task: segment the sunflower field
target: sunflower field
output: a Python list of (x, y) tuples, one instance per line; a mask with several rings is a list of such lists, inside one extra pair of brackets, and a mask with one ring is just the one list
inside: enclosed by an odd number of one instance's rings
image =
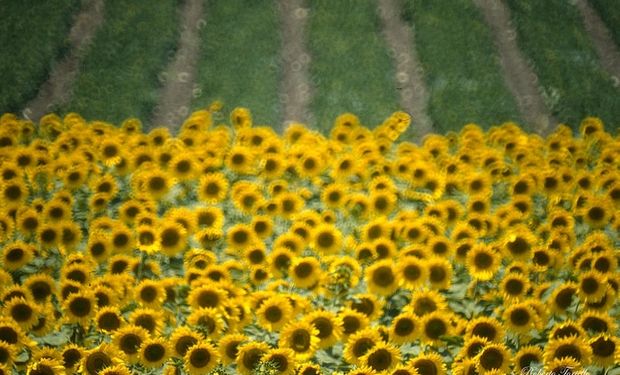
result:
[(144, 133), (139, 119), (128, 119), (118, 126), (100, 121), (87, 121), (78, 114), (45, 115), (38, 124), (5, 113), (0, 119), (0, 262), (0, 374), (52, 375), (57, 374), (119, 375), (128, 374), (368, 374), (417, 375), (538, 373), (571, 374), (620, 374), (619, 234), (620, 228), (620, 141), (606, 131), (600, 118), (585, 117), (576, 136), (564, 125), (544, 139), (508, 122), (485, 131), (475, 124), (466, 124), (459, 133), (426, 136), (421, 145), (397, 140), (412, 122), (408, 114), (397, 111), (371, 131), (349, 112), (337, 117), (328, 137), (294, 123), (281, 136), (269, 127), (253, 126), (251, 111), (240, 107), (225, 115), (216, 103), (189, 116), (176, 136), (163, 127)]

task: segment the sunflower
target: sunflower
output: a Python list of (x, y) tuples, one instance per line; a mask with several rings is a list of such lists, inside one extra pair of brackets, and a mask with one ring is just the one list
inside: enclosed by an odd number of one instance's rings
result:
[(278, 207), (278, 214), (283, 217), (288, 219), (300, 212), (303, 208), (305, 204), (304, 200), (299, 193), (289, 192), (283, 192), (279, 194), (274, 200)]
[(243, 250), (251, 245), (257, 241), (254, 232), (250, 226), (246, 224), (236, 224), (228, 229), (227, 236), (227, 244), (234, 250)]
[(135, 190), (141, 191), (154, 200), (158, 200), (165, 196), (169, 192), (176, 182), (169, 174), (157, 168), (152, 168), (141, 174), (140, 185)]
[(447, 375), (447, 371), (446, 366), (442, 359), (440, 355), (434, 352), (429, 352), (427, 353), (421, 353), (409, 361), (410, 365), (421, 375), (433, 374), (434, 375)]
[(171, 356), (172, 352), (167, 341), (163, 338), (159, 337), (148, 338), (142, 342), (138, 351), (140, 356), (139, 363), (146, 368), (160, 368), (167, 359)]
[(238, 353), (239, 346), (246, 342), (248, 339), (245, 335), (238, 333), (231, 333), (221, 337), (218, 342), (218, 351), (220, 355), (221, 360), (224, 365), (228, 365), (236, 361)]
[(124, 358), (121, 353), (118, 352), (115, 347), (107, 343), (103, 343), (98, 346), (86, 352), (81, 360), (79, 371), (79, 373), (90, 375), (98, 375), (106, 368), (122, 363)]
[(571, 320), (567, 320), (562, 323), (554, 325), (549, 335), (549, 338), (555, 340), (573, 336), (583, 338), (587, 336), (584, 330), (577, 322)]
[(543, 351), (540, 347), (536, 346), (525, 346), (520, 348), (514, 356), (515, 371), (516, 370), (522, 373), (533, 367), (534, 363), (542, 364), (543, 360)]
[(157, 240), (159, 243), (161, 252), (169, 256), (174, 256), (184, 249), (187, 245), (187, 232), (179, 223), (165, 219), (159, 226), (159, 230)]
[(317, 348), (320, 341), (318, 336), (319, 332), (310, 322), (304, 320), (290, 323), (284, 327), (280, 335), (279, 344), (280, 348), (291, 348), (295, 353), (296, 358), (303, 360), (304, 359), (309, 359)]
[(138, 302), (142, 305), (146, 307), (156, 308), (161, 305), (164, 301), (166, 296), (166, 292), (163, 285), (158, 281), (145, 279), (138, 284), (135, 288), (134, 294)]
[(353, 333), (347, 340), (345, 344), (343, 355), (344, 358), (348, 363), (356, 365), (361, 365), (363, 356), (378, 343), (382, 342), (382, 337), (376, 328), (365, 328)]
[(295, 370), (297, 366), (297, 362), (294, 351), (288, 348), (278, 348), (274, 349), (271, 349), (261, 357), (261, 362), (268, 362), (272, 364), (277, 374), (290, 375), (295, 374)]
[(579, 319), (579, 323), (583, 330), (589, 333), (596, 334), (611, 334), (616, 331), (617, 327), (616, 321), (607, 313), (592, 311), (584, 311), (581, 315)]
[(59, 241), (59, 246), (62, 251), (74, 251), (78, 246), (81, 242), (82, 238), (82, 233), (81, 229), (78, 224), (70, 220), (59, 222), (58, 226), (60, 234)]
[(569, 374), (571, 375), (576, 374), (583, 373), (584, 370), (583, 365), (580, 361), (576, 360), (573, 357), (567, 356), (566, 357), (553, 359), (545, 362), (544, 370), (552, 374)]
[(450, 336), (452, 333), (452, 327), (450, 323), (450, 316), (448, 313), (441, 311), (434, 311), (423, 316), (420, 323), (420, 329), (422, 341), (426, 343), (439, 344), (441, 341), (443, 336)]
[(112, 137), (107, 137), (104, 139), (102, 139), (99, 145), (99, 158), (105, 165), (109, 167), (118, 165), (121, 161), (122, 148), (120, 139)]
[(279, 331), (282, 327), (288, 323), (293, 316), (293, 310), (289, 301), (286, 297), (279, 295), (275, 295), (268, 298), (262, 302), (256, 313), (260, 325), (270, 331)]
[(137, 308), (131, 312), (129, 317), (131, 324), (141, 327), (148, 331), (152, 335), (158, 333), (161, 329), (163, 325), (163, 312), (160, 310), (156, 310), (149, 308)]
[(316, 310), (304, 316), (303, 320), (313, 325), (318, 331), (317, 337), (320, 339), (318, 346), (322, 349), (330, 347), (336, 344), (342, 335), (343, 328), (342, 327), (342, 322), (336, 314), (326, 310)]
[(550, 363), (555, 360), (560, 360), (566, 357), (570, 357), (582, 365), (588, 365), (592, 358), (592, 349), (584, 339), (575, 336), (571, 336), (555, 340), (551, 340), (546, 347), (544, 351), (544, 359), (546, 364)]
[(437, 311), (445, 311), (448, 306), (444, 296), (435, 290), (428, 290), (422, 289), (420, 290), (416, 290), (412, 293), (410, 302), (406, 309), (411, 311), (418, 316), (422, 317), (430, 313)]
[(338, 229), (334, 226), (329, 224), (321, 224), (312, 229), (312, 247), (321, 254), (325, 255), (329, 254), (333, 254), (339, 251), (342, 246), (342, 235)]
[(83, 285), (85, 285), (90, 281), (91, 275), (90, 265), (80, 262), (71, 263), (67, 262), (61, 270), (61, 281), (68, 280), (77, 282)]
[(200, 179), (198, 190), (198, 196), (200, 200), (209, 203), (215, 203), (220, 202), (226, 198), (228, 187), (228, 181), (223, 173), (217, 172), (219, 173), (210, 173), (203, 176)]
[(107, 306), (99, 309), (96, 314), (94, 321), (97, 329), (105, 333), (110, 333), (115, 331), (119, 329), (125, 322), (118, 307), (112, 306)]
[(129, 363), (137, 363), (140, 354), (139, 349), (142, 344), (149, 336), (149, 332), (144, 328), (134, 325), (127, 325), (116, 330), (112, 336), (112, 341), (116, 349), (124, 354)]
[(403, 312), (393, 318), (393, 319), (389, 329), (389, 333), (390, 341), (397, 344), (403, 344), (408, 342), (412, 342), (418, 338), (420, 333), (420, 329), (419, 318), (411, 312)]
[(207, 337), (212, 339), (216, 339), (221, 335), (225, 328), (225, 324), (221, 313), (218, 309), (206, 307), (202, 307), (193, 310), (187, 318), (187, 323), (197, 329)]
[(238, 145), (234, 145), (228, 152), (226, 156), (225, 161), (227, 168), (232, 171), (239, 174), (252, 174), (254, 171), (255, 157), (254, 152), (249, 148), (244, 146)]
[(610, 221), (611, 216), (613, 212), (607, 208), (613, 207), (613, 202), (602, 196), (600, 197), (593, 197), (587, 201), (584, 207), (580, 209), (578, 213), (581, 214), (584, 220), (591, 228), (598, 229), (604, 228)]
[(29, 236), (36, 233), (38, 228), (41, 224), (41, 219), (38, 212), (32, 208), (29, 207), (19, 211), (16, 220), (16, 225), (18, 230), (24, 235)]
[(56, 282), (50, 275), (44, 274), (35, 274), (29, 277), (22, 283), (30, 292), (35, 301), (39, 303), (44, 302), (50, 299), (50, 297), (56, 293)]
[(134, 234), (132, 230), (125, 225), (119, 222), (116, 222), (111, 229), (109, 236), (112, 248), (112, 252), (117, 254), (129, 252), (131, 249), (132, 251), (135, 241)]
[(16, 208), (21, 206), (27, 199), (29, 194), (26, 186), (23, 181), (17, 179), (13, 179), (8, 181), (0, 182), (0, 195), (2, 198), (3, 206), (6, 208)]
[(322, 273), (318, 259), (311, 257), (295, 257), (292, 261), (290, 268), (290, 275), (296, 287), (303, 288), (309, 288), (317, 284), (322, 275)]
[(500, 322), (493, 318), (484, 316), (480, 316), (473, 319), (468, 322), (465, 337), (466, 340), (474, 336), (485, 338), (490, 342), (502, 343), (504, 339), (504, 330)]
[(282, 155), (277, 153), (273, 153), (264, 156), (261, 165), (262, 167), (261, 174), (264, 178), (269, 179), (276, 179), (282, 176), (286, 169), (286, 162)]
[(192, 153), (188, 151), (181, 151), (181, 152), (174, 154), (167, 167), (169, 172), (171, 176), (181, 181), (185, 181), (193, 179), (198, 172), (198, 166)]
[(238, 344), (238, 347), (235, 361), (237, 366), (236, 370), (243, 375), (251, 375), (260, 363), (261, 359), (270, 349), (267, 343), (261, 342), (250, 342), (243, 344)]
[(399, 282), (396, 271), (395, 266), (391, 260), (385, 259), (374, 263), (367, 268), (365, 273), (369, 291), (384, 296), (388, 296), (394, 293), (399, 287)]
[(27, 331), (31, 329), (38, 321), (38, 316), (40, 312), (40, 307), (33, 301), (31, 301), (22, 297), (15, 297), (6, 302), (2, 310), (5, 316), (9, 317), (23, 329)]
[(503, 294), (504, 301), (509, 302), (517, 301), (524, 299), (530, 288), (529, 280), (526, 276), (519, 273), (512, 272), (505, 275), (499, 285), (499, 292)]
[(36, 249), (32, 245), (19, 241), (15, 242), (6, 244), (3, 247), (3, 253), (2, 262), (4, 269), (11, 271), (15, 271), (20, 269), (31, 261), (32, 261)]
[(493, 371), (497, 371), (503, 374), (508, 374), (511, 363), (510, 357), (512, 353), (509, 350), (505, 345), (497, 343), (490, 343), (483, 348), (476, 357), (476, 369), (479, 374), (483, 375)]
[(428, 270), (428, 279), (432, 288), (439, 290), (444, 290), (449, 288), (451, 284), (452, 278), (452, 265), (448, 259), (438, 257), (434, 256), (426, 261), (426, 266)]
[(606, 281), (606, 276), (594, 270), (592, 270), (582, 273), (579, 277), (578, 289), (577, 291), (579, 295), (584, 301), (588, 301), (593, 302), (600, 301), (605, 295), (607, 282)]
[(399, 364), (401, 359), (401, 355), (399, 350), (391, 344), (380, 341), (367, 351), (367, 353), (359, 360), (362, 364), (378, 372), (387, 371), (391, 370)]
[(76, 372), (83, 357), (85, 353), (84, 348), (76, 344), (65, 344), (60, 351), (62, 356), (64, 369), (70, 374), (72, 374)]
[(58, 359), (43, 358), (32, 362), (28, 366), (26, 374), (29, 375), (56, 375), (65, 374), (65, 369), (62, 364), (62, 361)]
[(482, 244), (476, 244), (473, 248), (468, 251), (466, 258), (466, 265), (471, 276), (475, 279), (483, 281), (487, 281), (493, 278), (493, 277), (500, 267), (500, 259), (498, 254), (489, 246)]
[(521, 334), (527, 334), (534, 329), (542, 329), (542, 324), (537, 314), (527, 301), (519, 303), (512, 304), (506, 308), (503, 314), (503, 321), (507, 324), (507, 328), (513, 332)]
[(0, 366), (11, 367), (17, 356), (17, 350), (15, 346), (7, 343), (3, 341), (0, 341)]
[(592, 351), (592, 364), (602, 367), (610, 367), (617, 363), (620, 358), (620, 339), (612, 335), (602, 334), (593, 337), (588, 341)]
[(97, 308), (97, 304), (95, 296), (92, 291), (82, 290), (78, 292), (70, 294), (63, 303), (63, 310), (65, 314), (65, 319), (70, 323), (77, 323), (86, 327), (90, 325), (90, 321), (95, 315)]
[(205, 374), (212, 370), (219, 362), (219, 354), (214, 346), (207, 342), (199, 342), (186, 350), (186, 353), (183, 357), (185, 370), (191, 375)]

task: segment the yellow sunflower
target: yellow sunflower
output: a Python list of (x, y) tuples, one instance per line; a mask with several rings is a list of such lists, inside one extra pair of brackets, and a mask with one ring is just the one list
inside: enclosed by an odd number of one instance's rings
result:
[(237, 344), (237, 352), (235, 361), (237, 366), (236, 368), (239, 373), (243, 375), (251, 375), (259, 364), (262, 358), (270, 349), (267, 343), (261, 342), (251, 342), (243, 344)]
[(219, 362), (219, 354), (215, 347), (211, 343), (203, 341), (196, 344), (190, 347), (183, 358), (184, 362), (184, 367), (188, 374), (192, 375), (205, 374), (212, 370)]
[(395, 266), (391, 260), (386, 259), (386, 260), (379, 261), (374, 263), (367, 268), (365, 272), (368, 290), (373, 293), (376, 293), (383, 296), (388, 296), (394, 293), (399, 287), (399, 282), (396, 271)]
[(478, 244), (468, 251), (466, 258), (466, 262), (468, 270), (471, 276), (477, 280), (486, 281), (491, 279), (499, 269), (500, 265), (500, 259), (498, 254), (489, 246), (482, 244)]
[(279, 295), (275, 295), (266, 299), (261, 305), (256, 312), (257, 317), (260, 325), (270, 331), (278, 331), (288, 323), (293, 316), (293, 310), (288, 299), (285, 297)]
[(415, 341), (419, 336), (421, 327), (419, 323), (419, 318), (411, 312), (403, 312), (392, 319), (392, 322), (389, 329), (389, 335), (390, 341), (396, 344), (401, 344)]
[(148, 338), (141, 343), (139, 350), (139, 354), (140, 356), (139, 363), (146, 368), (160, 368), (163, 364), (171, 355), (172, 351), (167, 341), (163, 338), (159, 337)]
[(392, 345), (381, 341), (368, 350), (366, 354), (361, 358), (360, 362), (364, 365), (378, 372), (388, 371), (396, 367), (400, 363), (401, 357), (400, 351)]
[(268, 362), (272, 364), (279, 375), (291, 375), (295, 374), (295, 370), (297, 366), (297, 361), (295, 353), (292, 349), (286, 348), (274, 348), (276, 349), (271, 349), (261, 357), (261, 361)]
[(313, 325), (318, 331), (317, 337), (320, 339), (318, 346), (322, 349), (330, 347), (336, 344), (339, 340), (342, 334), (342, 322), (336, 314), (326, 310), (316, 310), (306, 315), (305, 315), (303, 319)]
[(203, 176), (200, 179), (198, 190), (198, 196), (200, 200), (209, 203), (216, 203), (221, 201), (226, 198), (228, 187), (228, 181), (224, 175), (225, 174), (219, 173), (210, 173)]
[(33, 259), (35, 250), (34, 246), (20, 241), (15, 242), (6, 244), (3, 247), (3, 253), (2, 262), (4, 269), (11, 271), (15, 271), (20, 269), (27, 264)]
[(421, 353), (409, 361), (410, 365), (420, 374), (428, 374), (443, 375), (447, 375), (447, 371), (446, 366), (441, 357), (438, 353), (432, 352), (428, 352), (426, 353)]
[(139, 350), (142, 344), (149, 336), (149, 332), (144, 328), (134, 325), (127, 325), (115, 331), (112, 337), (113, 344), (117, 351), (122, 352), (129, 363), (136, 363), (138, 360), (140, 355)]
[(239, 347), (249, 339), (245, 335), (238, 333), (231, 333), (221, 337), (218, 343), (218, 351), (220, 355), (221, 360), (223, 364), (228, 365), (236, 361), (238, 356)]
[(290, 268), (290, 275), (295, 285), (300, 288), (310, 288), (317, 284), (322, 275), (322, 273), (318, 259), (311, 257), (295, 257), (292, 261)]
[(293, 322), (284, 327), (280, 334), (279, 345), (280, 348), (289, 348), (293, 350), (297, 359), (303, 360), (311, 358), (318, 347), (320, 340), (318, 336), (319, 332), (312, 324), (306, 321), (296, 321), (298, 322)]

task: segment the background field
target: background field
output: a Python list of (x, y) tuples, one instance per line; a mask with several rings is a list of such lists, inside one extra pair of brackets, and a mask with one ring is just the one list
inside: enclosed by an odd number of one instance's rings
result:
[[(499, 63), (499, 53), (492, 32), (473, 0), (394, 0), (399, 16), (416, 39), (412, 47), (417, 53), (428, 95), (427, 111), (436, 132), (458, 131), (465, 123), (475, 122), (486, 128), (507, 121), (516, 121), (528, 130), (537, 131), (536, 126), (524, 122)], [(150, 123), (163, 81), (161, 75), (175, 55), (182, 29), (198, 25), (183, 25), (178, 11), (186, 0), (165, 0), (147, 3), (118, 0), (104, 1), (104, 23), (97, 30), (79, 65), (79, 70), (67, 104), (52, 107), (60, 116), (75, 110), (90, 120), (101, 120), (118, 123), (131, 116), (141, 119), (147, 129), (159, 125)], [(310, 113), (309, 126), (326, 131), (338, 114), (348, 111), (357, 114), (365, 126), (374, 127), (392, 112), (401, 108), (399, 100), (403, 87), (397, 81), (396, 51), (390, 50), (384, 34), (377, 1), (320, 1), (302, 2), (294, 17), (308, 17), (302, 35), (309, 54), (307, 77), (312, 93), (307, 109)], [(222, 100), (225, 114), (237, 105), (252, 109), (255, 122), (282, 129), (284, 119), (282, 80), (286, 69), (297, 69), (282, 59), (283, 40), (287, 35), (281, 24), (283, 7), (272, 1), (228, 0), (224, 2), (204, 0), (204, 15), (199, 29), (200, 47), (197, 59), (193, 99), (187, 106), (195, 111), (215, 100)], [(620, 80), (604, 69), (578, 9), (573, 3), (564, 0), (536, 1), (507, 0), (519, 48), (537, 76), (538, 88), (552, 117), (577, 129), (581, 119), (589, 115), (601, 116), (609, 130), (620, 127)], [(68, 53), (67, 36), (74, 19), (88, 1), (52, 0), (46, 1), (4, 2), (0, 17), (0, 75), (0, 113), (11, 112), (22, 115), (56, 64)], [(590, 0), (590, 6), (598, 12), (617, 48), (620, 38), (620, 6), (611, 0)]]

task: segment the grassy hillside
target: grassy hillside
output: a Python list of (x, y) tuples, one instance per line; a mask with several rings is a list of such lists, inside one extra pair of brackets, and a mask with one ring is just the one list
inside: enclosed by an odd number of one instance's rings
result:
[(66, 52), (69, 45), (67, 39), (74, 15), (79, 8), (79, 0), (25, 0), (23, 1), (3, 1), (0, 5), (0, 74), (2, 80), (0, 87), (0, 113), (20, 111), (27, 102), (36, 96), (40, 86), (45, 82), (54, 63)]

